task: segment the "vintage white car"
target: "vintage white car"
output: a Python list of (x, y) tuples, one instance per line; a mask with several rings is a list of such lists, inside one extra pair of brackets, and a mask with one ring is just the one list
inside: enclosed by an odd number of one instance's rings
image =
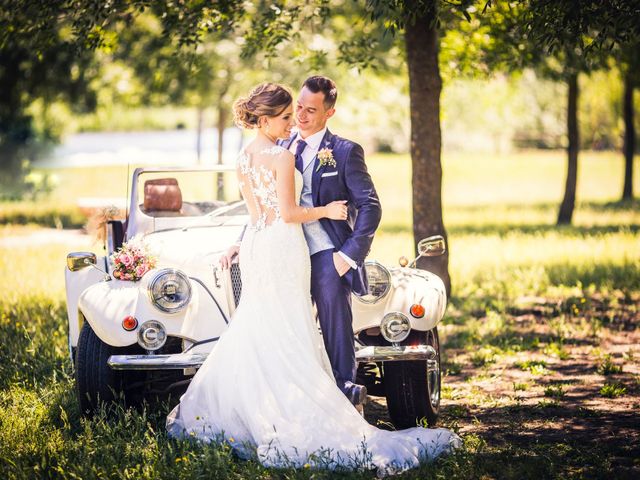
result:
[[(208, 169), (164, 168), (138, 168), (133, 173), (126, 221), (109, 221), (104, 255), (98, 256), (89, 252), (68, 253), (65, 276), (69, 325), (68, 334), (70, 350), (75, 367), (77, 390), (82, 411), (90, 413), (101, 403), (123, 398), (132, 403), (145, 399), (181, 394), (231, 321), (242, 293), (239, 266), (224, 270), (219, 267), (219, 258), (238, 237), (248, 218), (248, 211), (240, 197), (234, 168), (222, 166)], [(397, 428), (412, 426), (425, 417), (431, 426), (436, 422), (439, 413), (441, 376), (439, 340), (436, 326), (443, 317), (447, 300), (443, 282), (433, 273), (416, 269), (403, 256), (398, 267), (386, 267), (375, 261), (367, 261), (368, 295), (352, 297), (354, 338), (358, 366), (358, 382), (366, 385), (369, 395), (386, 397), (390, 417)], [(123, 281), (113, 277), (114, 265), (110, 257), (126, 240), (142, 237), (157, 259), (157, 265), (138, 281)], [(418, 244), (419, 255), (440, 255), (445, 249), (443, 237), (431, 237)]]

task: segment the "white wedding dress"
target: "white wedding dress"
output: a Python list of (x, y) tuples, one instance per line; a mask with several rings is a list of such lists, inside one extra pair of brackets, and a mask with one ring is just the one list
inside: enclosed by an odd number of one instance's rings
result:
[[(230, 325), (195, 376), (179, 404), (168, 416), (167, 429), (171, 436), (230, 443), (241, 457), (256, 459), (268, 467), (305, 467), (335, 469), (377, 469), (379, 475), (398, 473), (459, 446), (460, 439), (449, 430), (416, 428), (395, 432), (381, 430), (367, 423), (336, 385), (324, 346), (313, 317), (310, 295), (310, 259), (308, 249), (300, 224), (286, 223), (280, 218), (273, 171), (266, 169), (259, 159), (282, 152), (281, 147), (273, 147), (251, 158), (244, 154), (239, 157), (239, 174), (244, 197), (257, 216), (244, 235), (240, 249), (240, 264), (243, 289), (240, 302)], [(302, 187), (302, 176), (295, 170), (296, 199)]]

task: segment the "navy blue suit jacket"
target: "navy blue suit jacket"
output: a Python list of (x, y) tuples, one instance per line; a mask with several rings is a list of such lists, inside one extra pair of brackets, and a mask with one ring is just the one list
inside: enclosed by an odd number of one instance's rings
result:
[[(325, 218), (320, 219), (321, 224), (331, 239), (336, 248), (355, 261), (357, 269), (350, 269), (345, 275), (354, 293), (361, 295), (367, 294), (367, 280), (363, 263), (370, 250), (374, 235), (381, 218), (381, 205), (364, 160), (364, 152), (361, 146), (356, 143), (333, 134), (327, 129), (318, 150), (326, 148), (331, 150), (336, 163), (336, 167), (327, 165), (320, 166), (317, 156), (313, 159), (312, 194), (314, 206), (323, 206), (335, 200), (348, 200), (348, 220), (333, 220)], [(283, 143), (287, 149), (295, 138), (294, 136)]]

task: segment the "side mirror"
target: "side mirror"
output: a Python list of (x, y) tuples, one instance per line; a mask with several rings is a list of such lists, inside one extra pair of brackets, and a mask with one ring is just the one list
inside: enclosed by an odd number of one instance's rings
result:
[(95, 266), (97, 259), (95, 254), (90, 252), (72, 252), (67, 255), (67, 268), (71, 271), (77, 271), (81, 269), (85, 268), (91, 265)]
[(443, 255), (446, 251), (446, 243), (444, 237), (440, 235), (435, 235), (423, 239), (419, 241), (417, 246), (418, 252), (420, 256), (439, 256)]
[(97, 258), (95, 254), (91, 252), (72, 252), (67, 255), (67, 267), (69, 270), (74, 272), (84, 268), (89, 267), (93, 268), (104, 274), (103, 281), (111, 281), (112, 279), (110, 275), (96, 266)]

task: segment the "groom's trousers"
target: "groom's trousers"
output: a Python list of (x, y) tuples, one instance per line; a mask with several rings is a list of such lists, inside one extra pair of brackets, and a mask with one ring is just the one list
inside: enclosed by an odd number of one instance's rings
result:
[(325, 346), (338, 387), (348, 396), (355, 380), (357, 367), (355, 357), (352, 317), (351, 298), (351, 288), (346, 279), (338, 275), (333, 260), (334, 250), (324, 250), (311, 255), (311, 293), (317, 308)]

